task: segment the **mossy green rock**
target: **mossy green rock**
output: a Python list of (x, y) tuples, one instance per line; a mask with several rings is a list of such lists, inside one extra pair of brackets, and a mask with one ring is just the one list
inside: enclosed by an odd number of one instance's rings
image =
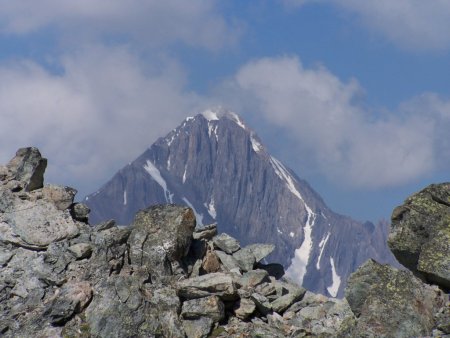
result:
[(425, 284), (409, 271), (399, 270), (387, 265), (382, 265), (370, 259), (354, 273), (350, 276), (346, 292), (346, 298), (353, 312), (357, 318), (356, 324), (351, 330), (350, 336), (361, 337), (409, 337), (430, 336), (433, 329), (436, 325), (434, 315), (445, 305), (445, 296), (439, 288)]
[(409, 197), (403, 205), (394, 209), (392, 216), (392, 227), (388, 242), (389, 246), (399, 262), (418, 276), (438, 285), (446, 289), (450, 289), (450, 183), (442, 183), (429, 186), (423, 190)]

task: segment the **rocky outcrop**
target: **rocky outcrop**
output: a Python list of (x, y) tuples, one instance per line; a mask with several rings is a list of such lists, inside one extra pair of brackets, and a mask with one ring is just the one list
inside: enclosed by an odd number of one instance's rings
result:
[(429, 285), (408, 271), (399, 270), (370, 260), (350, 277), (345, 299), (335, 299), (312, 293), (283, 276), (284, 272), (282, 265), (261, 263), (274, 250), (273, 245), (255, 244), (244, 246), (231, 236), (217, 233), (215, 224), (197, 228), (193, 210), (183, 206), (167, 205), (147, 208), (139, 211), (130, 227), (117, 226), (113, 219), (94, 226), (87, 225), (87, 207), (73, 203), (74, 190), (66, 187), (46, 186), (29, 191), (26, 184), (11, 184), (14, 172), (10, 169), (0, 179), (0, 336), (5, 337), (265, 337), (407, 337), (423, 336), (450, 337), (450, 304), (445, 290), (435, 285)]
[(420, 277), (437, 284), (449, 290), (450, 284), (450, 182), (436, 185), (431, 185), (408, 198), (403, 205), (396, 208), (392, 216), (392, 232), (389, 237), (388, 244), (399, 262)]

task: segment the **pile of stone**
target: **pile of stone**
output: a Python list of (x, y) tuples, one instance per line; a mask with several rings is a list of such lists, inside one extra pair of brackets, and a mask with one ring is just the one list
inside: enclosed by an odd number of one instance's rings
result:
[[(441, 203), (443, 213), (433, 224), (437, 230), (429, 230), (419, 246), (416, 274), (369, 261), (350, 277), (345, 299), (334, 299), (311, 293), (284, 277), (283, 267), (278, 264), (265, 264), (263, 259), (275, 249), (272, 245), (256, 244), (241, 247), (238, 241), (226, 234), (217, 234), (216, 225), (196, 229), (195, 213), (189, 208), (171, 205), (150, 207), (137, 213), (131, 226), (117, 226), (113, 220), (92, 226), (87, 223), (89, 210), (82, 204), (73, 202), (76, 191), (72, 188), (42, 184), (46, 161), (35, 147), (20, 149), (8, 165), (0, 168), (0, 336), (9, 337), (210, 337), (406, 337), (431, 335), (445, 337), (450, 335), (450, 321), (446, 269), (437, 262), (448, 262), (448, 252), (438, 250), (434, 261), (427, 252), (427, 260), (439, 267), (431, 277), (423, 274), (427, 269), (421, 256), (434, 235), (447, 236), (449, 224), (447, 217), (450, 207)], [(391, 242), (406, 258), (410, 249), (400, 245), (417, 208), (412, 203), (401, 212), (394, 212), (395, 220)], [(438, 200), (450, 201), (450, 195), (441, 195)], [(449, 246), (433, 244), (447, 250)], [(437, 199), (429, 197), (430, 204)]]

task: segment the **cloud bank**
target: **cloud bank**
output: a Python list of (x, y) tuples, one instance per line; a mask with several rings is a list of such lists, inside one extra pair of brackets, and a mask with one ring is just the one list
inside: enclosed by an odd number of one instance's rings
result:
[(343, 82), (324, 67), (305, 69), (297, 57), (281, 57), (260, 59), (244, 65), (224, 87), (234, 97), (237, 105), (258, 113), (268, 122), (287, 132), (294, 141), (291, 154), (296, 157), (303, 168), (315, 168), (328, 177), (331, 181), (362, 188), (379, 188), (404, 184), (428, 174), (450, 157), (448, 144), (442, 144), (441, 140), (450, 127), (450, 103), (431, 93), (405, 103), (395, 112), (376, 115), (362, 106), (360, 98), (363, 92), (356, 80)]
[(446, 0), (422, 1), (424, 0), (380, 0), (372, 1), (350, 0), (284, 0), (284, 3), (290, 7), (298, 7), (310, 3), (320, 3), (333, 5), (344, 10), (349, 13), (356, 16), (357, 22), (374, 32), (386, 38), (395, 44), (407, 49), (420, 50), (448, 50), (450, 47), (450, 36), (448, 33), (450, 30), (450, 2)]

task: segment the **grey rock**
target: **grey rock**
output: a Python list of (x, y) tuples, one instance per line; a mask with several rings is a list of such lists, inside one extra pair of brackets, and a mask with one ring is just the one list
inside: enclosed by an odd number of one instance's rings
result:
[(252, 270), (245, 273), (242, 276), (239, 280), (239, 283), (243, 289), (252, 289), (261, 284), (265, 282), (269, 282), (269, 276), (267, 272), (268, 271), (257, 269), (259, 270)]
[(192, 320), (182, 320), (182, 324), (187, 337), (190, 338), (204, 338), (208, 337), (210, 333), (214, 323), (212, 319), (207, 317), (202, 317)]
[(253, 314), (256, 308), (256, 306), (252, 299), (246, 298), (242, 298), (235, 303), (234, 312), (237, 318), (244, 320), (246, 319)]
[(219, 272), (205, 275), (180, 281), (177, 285), (178, 295), (183, 298), (190, 299), (206, 297), (212, 295), (216, 295), (225, 300), (232, 300), (236, 298), (237, 290), (231, 275)]
[(43, 158), (37, 148), (31, 147), (19, 149), (16, 153), (16, 156), (8, 163), (7, 167), (13, 179), (24, 183), (24, 187), (26, 191), (32, 191), (43, 187), (44, 178), (44, 174), (47, 164), (47, 159)]
[(78, 259), (82, 259), (90, 257), (93, 249), (91, 244), (87, 243), (78, 243), (73, 245), (68, 248), (69, 251), (74, 254), (74, 256)]
[(269, 300), (264, 296), (257, 293), (253, 293), (251, 296), (251, 298), (255, 304), (257, 309), (262, 315), (266, 315), (272, 311), (272, 306)]
[(272, 253), (275, 248), (276, 247), (272, 244), (253, 244), (246, 246), (245, 249), (251, 251), (255, 257), (255, 261), (258, 263), (266, 257), (271, 253)]
[(64, 210), (69, 208), (72, 204), (75, 196), (77, 192), (75, 189), (68, 187), (64, 186), (52, 185), (45, 185), (42, 190), (42, 194), (43, 198), (49, 201), (53, 202), (58, 210)]
[(358, 318), (357, 322), (352, 334), (357, 336), (361, 334), (374, 335), (390, 337), (401, 337), (424, 336), (430, 335), (435, 324), (434, 314), (443, 304), (441, 292), (430, 286), (426, 285), (408, 271), (398, 270), (387, 265), (382, 265), (370, 259), (350, 277), (346, 291), (346, 297), (352, 310)]
[(221, 233), (221, 234), (216, 236), (213, 238), (213, 242), (215, 246), (228, 254), (232, 254), (240, 249), (240, 245), (238, 241), (234, 238), (225, 233)]
[(74, 219), (82, 222), (86, 222), (88, 221), (88, 217), (90, 212), (90, 208), (85, 204), (81, 203), (74, 203), (72, 206), (72, 211), (71, 209), (72, 216)]
[(152, 257), (156, 256), (153, 252), (159, 251), (163, 252), (158, 256), (164, 257), (163, 253), (166, 253), (168, 261), (174, 261), (179, 260), (187, 254), (192, 240), (192, 234), (195, 228), (195, 216), (191, 209), (172, 205), (168, 206), (155, 206), (138, 212), (132, 226), (133, 228), (128, 242), (130, 246), (130, 258), (132, 264), (141, 265), (154, 264)]
[(97, 233), (98, 232), (109, 229), (115, 226), (116, 224), (115, 220), (111, 219), (103, 222), (95, 226), (94, 229)]
[(233, 254), (233, 258), (235, 259), (238, 264), (239, 268), (243, 271), (249, 271), (253, 269), (255, 265), (256, 261), (253, 251), (247, 248), (243, 248)]
[(188, 300), (183, 303), (181, 312), (181, 316), (185, 319), (198, 319), (202, 317), (207, 317), (213, 320), (213, 322), (219, 322), (225, 318), (225, 309), (224, 304), (219, 297), (215, 296), (209, 296), (203, 298)]
[(280, 314), (281, 314), (294, 303), (298, 301), (302, 298), (306, 291), (306, 289), (302, 288), (297, 288), (289, 290), (289, 293), (282, 296), (276, 299), (272, 302), (272, 306), (273, 310)]
[(196, 228), (193, 234), (193, 238), (197, 240), (200, 239), (210, 240), (211, 239), (215, 236), (217, 235), (217, 224), (211, 224), (200, 228)]
[(226, 271), (230, 271), (234, 269), (239, 269), (239, 265), (237, 261), (235, 260), (233, 256), (229, 255), (222, 251), (219, 250), (215, 251), (216, 256), (217, 255)]
[(396, 208), (392, 215), (392, 225), (388, 243), (399, 262), (409, 269), (419, 277), (423, 276), (428, 280), (450, 290), (450, 247), (447, 243), (450, 243), (450, 183), (431, 185), (419, 192), (409, 197), (402, 206)]
[(208, 250), (202, 262), (202, 267), (205, 272), (208, 273), (218, 272), (220, 269), (220, 263), (215, 251), (211, 250)]

